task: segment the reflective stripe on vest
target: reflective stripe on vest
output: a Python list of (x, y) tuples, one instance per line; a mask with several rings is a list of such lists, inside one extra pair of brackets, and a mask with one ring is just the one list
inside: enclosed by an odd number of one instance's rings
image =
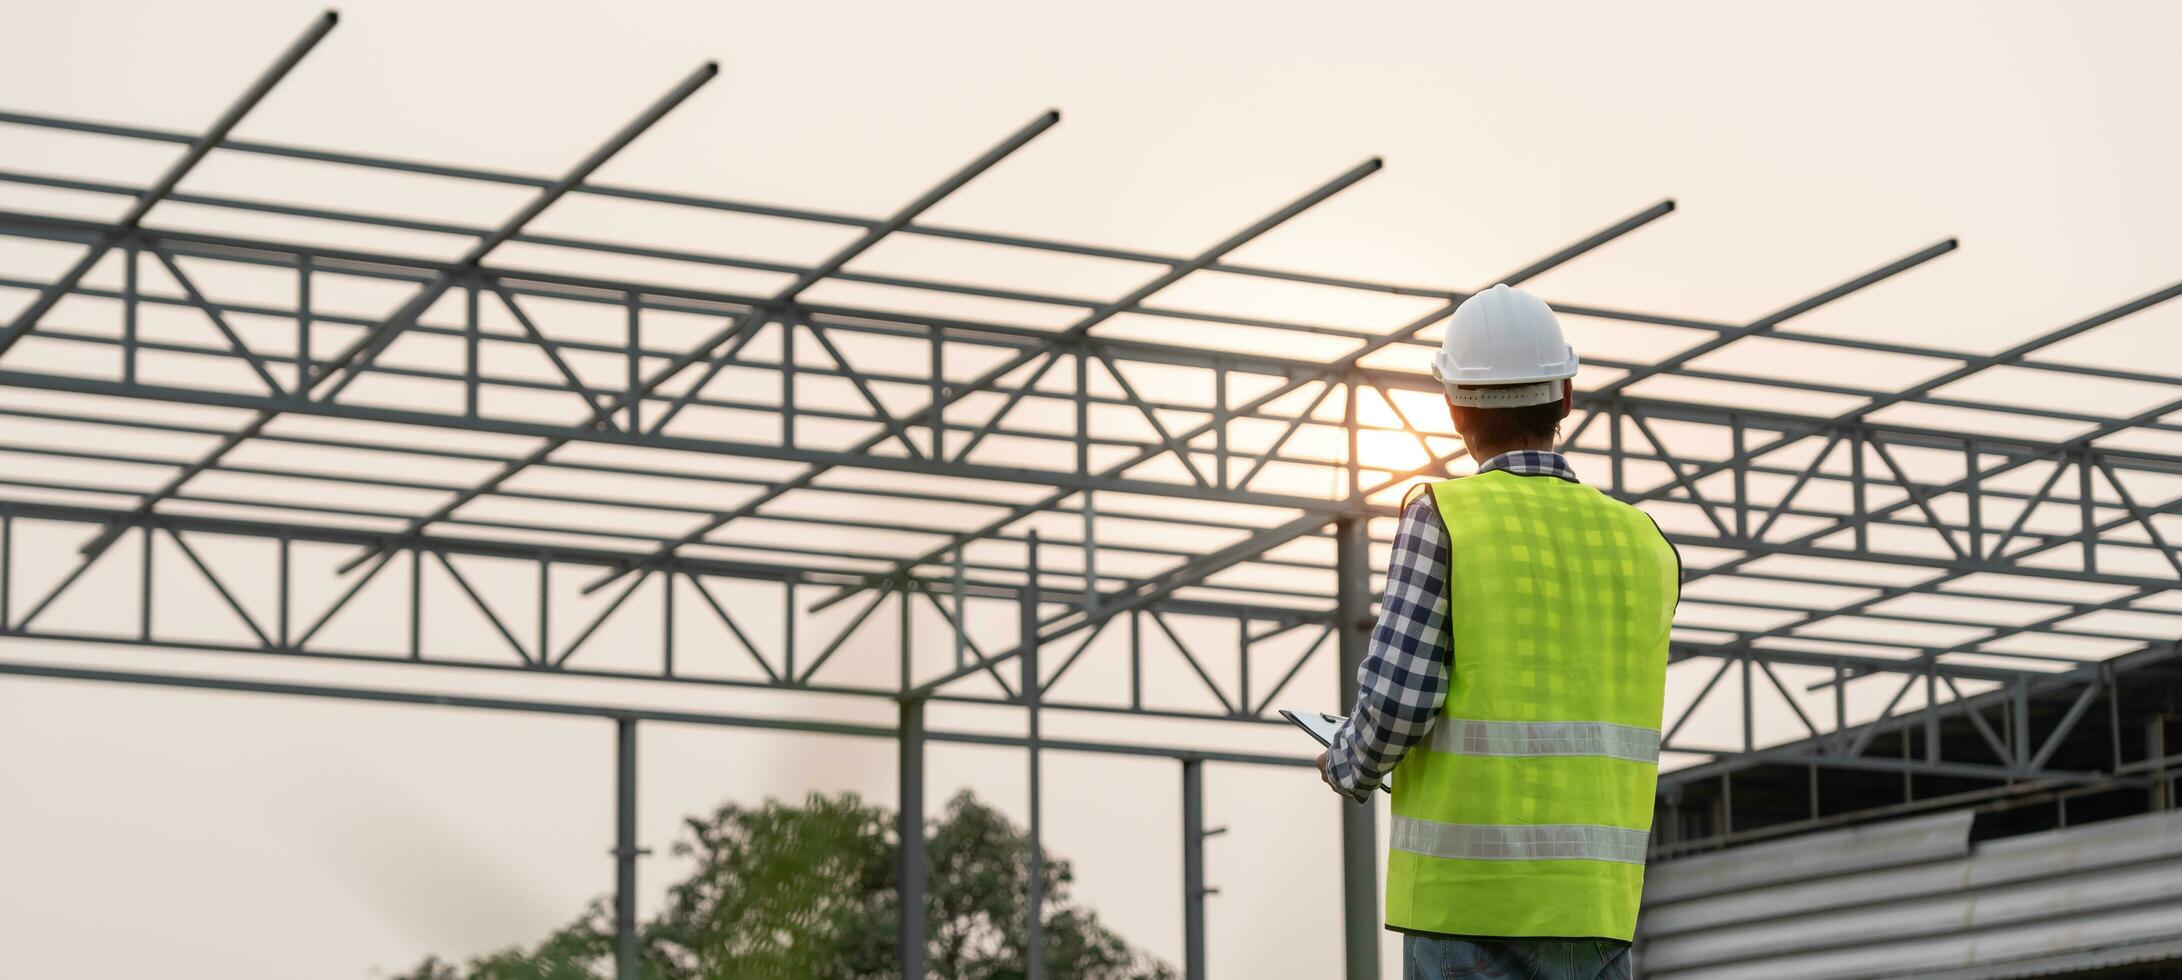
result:
[(1550, 756), (1595, 756), (1656, 764), (1661, 740), (1658, 730), (1600, 722), (1499, 722), (1440, 718), (1431, 732), (1429, 747), (1434, 751), (1459, 755), (1527, 757)]
[(1592, 860), (1644, 864), (1649, 835), (1647, 831), (1596, 825), (1506, 825), (1448, 824), (1397, 815), (1392, 818), (1391, 848), (1438, 858), (1473, 860)]

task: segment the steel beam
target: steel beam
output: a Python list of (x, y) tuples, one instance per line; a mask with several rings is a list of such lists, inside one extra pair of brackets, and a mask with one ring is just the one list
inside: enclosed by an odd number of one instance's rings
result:
[[(1081, 620), (1070, 625), (1069, 631), (1093, 626), (1117, 614), (1144, 607), (1229, 566), (1323, 527), (1324, 517), (1307, 516), (1276, 528), (1262, 531), (1245, 541), (1148, 581), (1128, 583), (1085, 607)], [(1301, 373), (1234, 412), (1255, 412), (1313, 382), (1330, 386), (1356, 369), (1365, 357), (1409, 339), (1452, 313), (1467, 294), (1450, 297), (1443, 306), (1386, 335), (1372, 339), (1318, 371)], [(1501, 280), (1511, 285), (1519, 284), (1607, 244), (1672, 212), (1675, 204), (1669, 199), (1631, 216)], [(1063, 491), (1017, 508), (1001, 518), (955, 538), (917, 560), (901, 563), (891, 575), (937, 559), (940, 555), (997, 532), (1019, 519), (1060, 504), (1069, 494)], [(1168, 450), (1158, 446), (1104, 471), (1109, 474), (1120, 474)], [(927, 692), (967, 674), (962, 669), (921, 684), (918, 690)], [(885, 579), (881, 576), (870, 576), (855, 588), (836, 593), (827, 602), (834, 602)], [(1218, 424), (1217, 420), (1181, 435), (1177, 441), (1186, 445)], [(1352, 494), (1346, 503), (1352, 510), (1369, 494)], [(1356, 380), (1348, 381), (1353, 402)], [(1398, 475), (1403, 480), (1421, 470)], [(1445, 465), (1436, 459), (1430, 467)], [(1012, 652), (994, 659), (1005, 660)]]
[[(1234, 411), (1240, 413), (1253, 413), (1314, 382), (1330, 387), (1374, 353), (1408, 340), (1452, 313), (1467, 294), (1450, 297), (1444, 305), (1390, 333), (1366, 340), (1357, 348), (1318, 370), (1299, 374)], [(1513, 286), (1569, 262), (1672, 212), (1675, 204), (1670, 200), (1654, 205), (1501, 280)], [(909, 567), (935, 560), (941, 555), (997, 532), (1025, 516), (1051, 508), (1070, 496), (1065, 490), (1014, 510), (1008, 515), (955, 538), (916, 561), (901, 563), (889, 574), (900, 575)], [(1162, 446), (1151, 448), (1103, 471), (1109, 475), (1122, 473), (1170, 450)], [(1185, 446), (1220, 425), (1217, 415), (1214, 420), (1182, 434), (1168, 443)], [(856, 591), (874, 586), (886, 576), (871, 576), (856, 588), (842, 591), (826, 600), (835, 603)], [(1293, 538), (1294, 534), (1274, 540), (1280, 532), (1267, 532), (1268, 548)], [(1103, 608), (1095, 616), (1104, 617), (1116, 612), (1103, 597), (1096, 605)], [(1113, 593), (1116, 599), (1124, 598), (1129, 585)], [(1354, 378), (1349, 379), (1350, 398), (1354, 400)], [(995, 380), (1006, 372), (989, 375)]]
[(1611, 396), (1641, 381), (1681, 367), (1736, 340), (1770, 332), (1780, 324), (1894, 277), (1950, 252), (1959, 246), (1955, 239), (1947, 239), (1785, 307), (1735, 330), (1723, 333), (1714, 338), (1655, 363), (1637, 369), (1597, 390), (1599, 395)]
[[(2082, 575), (2054, 570), (2040, 570), (2033, 568), (2012, 568), (1994, 564), (1978, 565), (1950, 560), (1951, 564), (1942, 564), (1933, 559), (1908, 558), (1901, 561), (1911, 564), (1930, 564), (1936, 568), (1950, 568), (1962, 571), (1990, 571), (2003, 573), (2041, 575), (2078, 580)], [(117, 529), (141, 525), (138, 515), (121, 514), (92, 510), (63, 510), (53, 512), (74, 519), (95, 520)], [(1867, 557), (1853, 552), (1782, 548), (1741, 543), (1746, 548), (1764, 547), (1771, 549), (1772, 553), (1795, 554), (1852, 559)], [(2125, 576), (2101, 576), (2100, 580), (2129, 585), (2139, 588), (2161, 588), (2169, 584), (2164, 580)], [(1880, 612), (1879, 618), (1909, 622), (1930, 622), (1982, 627), (1986, 624), (1957, 620), (1949, 620), (1943, 617), (1900, 616)], [(2059, 633), (2079, 633), (2083, 635), (2102, 635), (2097, 630), (2086, 631), (2076, 630), (2049, 622), (2042, 624), (2040, 628)], [(1717, 542), (1703, 538), (1676, 538), (1683, 543), (1718, 544), (1737, 544), (1737, 542)], [(1889, 590), (1881, 599), (1904, 593), (1905, 590)], [(99, 453), (81, 454), (84, 458), (106, 458)], [(1748, 603), (1738, 603), (1733, 600), (1722, 600), (1729, 605), (1753, 605)], [(775, 577), (783, 573), (776, 571), (764, 573)], [(191, 526), (203, 527), (219, 525), (196, 524)], [(1306, 598), (1306, 593), (1297, 593), (1297, 598)], [(1001, 566), (980, 566), (1000, 570)], [(701, 567), (702, 562), (689, 566), (693, 568)], [(506, 525), (512, 530), (521, 525)], [(264, 528), (258, 528), (259, 532), (270, 533)], [(242, 472), (257, 472), (247, 468)], [(336, 537), (327, 540), (340, 540), (344, 538)], [(234, 527), (247, 527), (244, 523)], [(532, 530), (547, 530), (541, 527)], [(561, 499), (547, 497), (539, 499)], [(359, 511), (358, 516), (366, 516)], [(2006, 599), (1998, 596), (1990, 598)]]
[[(636, 419), (641, 400), (730, 340), (748, 340), (774, 312), (794, 303), (805, 290), (828, 276), (931, 207), (1060, 121), (1058, 111), (1049, 111), (947, 178), (886, 221), (874, 227), (764, 303), (735, 319), (727, 328), (668, 365), (641, 386), (597, 415), (600, 419), (626, 407)], [(461, 495), (435, 513), (412, 523), (393, 541), (412, 537), (430, 524), (447, 517), (463, 504), (497, 488), (520, 472), (544, 460), (570, 440), (551, 440), (524, 460), (514, 463), (490, 480)], [(617, 572), (584, 588), (587, 594), (621, 576)], [(888, 434), (865, 445), (865, 451), (895, 434), (891, 427)], [(351, 568), (372, 556), (369, 552), (350, 561)], [(916, 451), (904, 435), (903, 444), (915, 457)], [(871, 408), (881, 410), (875, 399)]]
[[(1374, 158), (1340, 175), (1188, 261), (1178, 265), (1129, 294), (1123, 300), (1100, 307), (1067, 328), (1047, 346), (1028, 349), (949, 392), (943, 389), (941, 400), (929, 404), (902, 422), (911, 427), (936, 421), (948, 407), (975, 392), (983, 390), (1042, 355), (1086, 336), (1091, 328), (1222, 257), (1380, 169), (1382, 163)], [(790, 490), (807, 487), (832, 467), (821, 465), (781, 488), (687, 534), (683, 543), (692, 542), (739, 517), (744, 516)], [(850, 454), (868, 454), (889, 436), (886, 432), (855, 444)], [(839, 593), (817, 604), (815, 611), (840, 600), (860, 588)], [(623, 572), (589, 584), (587, 592), (602, 587)], [(654, 559), (672, 550), (671, 546), (649, 557)], [(645, 566), (640, 562), (630, 567), (630, 571)]]
[[(135, 229), (152, 209), (172, 195), (179, 184), (214, 149), (220, 146), (248, 112), (258, 105), (338, 23), (338, 14), (330, 9), (319, 16), (202, 135), (189, 140), (189, 149), (169, 166), (155, 184), (141, 195), (116, 224), (117, 229)], [(65, 297), (116, 243), (110, 238), (91, 247), (84, 256), (50, 287), (44, 290), (0, 332), (0, 354), (5, 354), (13, 345), (36, 326), (40, 319)]]
[[(387, 320), (374, 327), (314, 378), (310, 388), (340, 369), (371, 363), (401, 331), (414, 323), (445, 290), (467, 274), (472, 276), (486, 257), (516, 235), (718, 74), (717, 62), (706, 62), (533, 198), (527, 205), (477, 242), (455, 262), (455, 272), (439, 276)], [(350, 375), (328, 397), (353, 380), (360, 372), (352, 368)]]
[[(387, 263), (409, 263), (420, 270), (416, 275), (428, 278), (450, 268), (398, 257), (351, 254), (344, 259), (324, 250), (302, 250), (292, 246), (180, 233), (138, 231), (138, 237), (176, 254), (197, 254), (216, 243), (222, 249), (273, 250), (287, 257), (273, 263), (290, 267), (301, 262), (324, 268), (336, 261), (368, 263), (343, 270), (352, 275), (383, 275)], [(763, 299), (495, 269), (495, 277), (519, 277), (529, 285), (512, 287), (504, 280), (498, 289), (596, 302), (596, 290), (625, 296), (632, 290), (645, 290), (644, 308), (680, 309), (670, 297), (686, 297), (708, 303), (763, 305)], [(1311, 376), (1325, 367), (1321, 364), (1223, 352), (1208, 352), (1107, 338), (1084, 338), (1092, 353), (1207, 366), (1227, 364), (1292, 378)], [(1034, 347), (1045, 334), (1033, 330), (928, 317), (908, 318), (873, 310), (813, 306), (814, 322), (829, 316), (843, 317), (828, 329), (918, 331), (965, 330), (971, 338), (998, 332), (1019, 337)], [(59, 238), (96, 240), (108, 226), (14, 214), (0, 214), (0, 222), (18, 230), (44, 228)], [(2041, 418), (2099, 421), (2099, 416), (2001, 404), (1940, 398), (1927, 394), (1919, 397), (1932, 404)], [(1683, 368), (1679, 373), (1698, 378), (1880, 396), (1875, 392)], [(1360, 376), (1375, 386), (1394, 385), (1413, 390), (1429, 390), (1430, 380), (1397, 372), (1360, 372)], [(1744, 412), (1753, 422), (1806, 430), (1813, 425), (1837, 424), (1767, 412), (1761, 408)], [(2182, 378), (2076, 367), (2068, 370), (2094, 376), (2114, 375), (2154, 383), (2182, 383)], [(1651, 399), (1647, 414), (1654, 418), (1680, 418), (1700, 408)], [(1950, 437), (1960, 442), (1962, 435), (1897, 425), (1885, 427), (1891, 432), (1926, 440)], [(2032, 440), (1997, 437), (1991, 439), (1994, 450), (2049, 448), (2053, 444)], [(220, 304), (212, 308), (274, 316), (295, 316), (296, 312), (271, 308)], [(201, 253), (234, 261), (267, 261), (214, 250)], [(2163, 430), (2182, 431), (2182, 426), (2142, 419), (2138, 424)], [(2120, 452), (2118, 458), (2167, 459), (2157, 453)], [(1970, 358), (1966, 355), (1933, 350), (1919, 356)], [(102, 290), (78, 290), (84, 294), (113, 298), (121, 295)], [(1601, 400), (1579, 392), (1579, 408)], [(899, 328), (874, 328), (874, 320), (904, 324)], [(173, 298), (143, 297), (144, 302), (183, 303)], [(930, 379), (904, 377), (896, 381), (927, 385)], [(322, 322), (348, 322), (354, 319), (320, 315)], [(508, 379), (496, 383), (524, 386), (537, 383)], [(673, 352), (649, 352), (645, 356), (673, 357)], [(1254, 417), (1250, 412), (1232, 411), (1229, 417)], [(39, 283), (7, 281), (35, 289)], [(581, 348), (581, 343), (565, 342), (558, 346)], [(1594, 363), (1616, 365), (1620, 362), (1594, 359)], [(2059, 370), (2055, 366), (2039, 364), (2039, 370)], [(717, 312), (693, 306), (691, 312)], [(546, 284), (556, 284), (566, 289), (546, 289)], [(368, 326), (379, 321), (354, 321)]]
[[(615, 719), (895, 740), (899, 731), (888, 726), (611, 705), (483, 697), (374, 688), (299, 684), (212, 676), (54, 666), (47, 664), (0, 661), (0, 675), (239, 693), (265, 694), (576, 717)], [(1155, 759), (1199, 758), (1215, 762), (1300, 769), (1312, 767), (1312, 759), (1257, 753), (1189, 750), (1153, 745), (1086, 740), (1041, 738), (1042, 750)], [(982, 732), (926, 730), (926, 741), (979, 746), (1023, 748), (1028, 741), (1022, 737)]]
[[(295, 398), (282, 398), (281, 403), (309, 402), (318, 388), (338, 371), (373, 360), (400, 331), (415, 321), (448, 287), (462, 277), (475, 275), (481, 260), (514, 235), (718, 74), (717, 63), (707, 62), (654, 103), (493, 232), (478, 242), (458, 261), (422, 287), (416, 296), (317, 371), (317, 364), (298, 363)], [(261, 433), (284, 409), (271, 407), (168, 482), (161, 490), (138, 505), (142, 512), (149, 513), (193, 478), (212, 467), (240, 445)], [(115, 536), (108, 534), (95, 538), (84, 547), (85, 555), (96, 555), (112, 544)], [(360, 374), (353, 371), (323, 397), (327, 403)]]
[[(1164, 596), (1317, 528), (1319, 522), (1308, 517), (1264, 531), (1243, 543), (1165, 575), (1157, 587), (1132, 596), (1117, 594), (1111, 604), (1102, 600), (1106, 615), (1128, 608), (1130, 601)], [(1686, 360), (1736, 339), (1768, 331), (1779, 323), (1845, 297), (1951, 251), (1956, 244), (1950, 239), (1790, 305), (1737, 331), (1724, 334), (1686, 356)], [(1386, 343), (1410, 336), (1452, 313), (1454, 302), (1388, 336)], [(1660, 207), (1634, 217), (1604, 234), (1625, 233), (1671, 210), (1671, 201)], [(1422, 468), (1398, 475), (1368, 490), (1350, 494), (1351, 502), (1358, 502), (1377, 491), (1421, 473)], [(1370, 344), (1334, 363), (1335, 370), (1352, 364), (1384, 344)], [(1638, 377), (1634, 373), (1601, 390), (1609, 397)], [(1286, 394), (1286, 388), (1274, 394)]]

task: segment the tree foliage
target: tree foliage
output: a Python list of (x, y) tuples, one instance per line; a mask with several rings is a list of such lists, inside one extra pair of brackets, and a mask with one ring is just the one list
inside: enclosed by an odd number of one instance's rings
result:
[[(671, 888), (664, 908), (638, 934), (646, 980), (900, 980), (894, 957), (897, 918), (895, 821), (891, 813), (852, 794), (813, 795), (798, 807), (771, 800), (754, 807), (726, 803), (707, 817), (689, 819), (675, 853), (695, 860), (695, 872)], [(932, 975), (961, 980), (1018, 980), (1026, 976), (1024, 900), (1029, 846), (1024, 833), (966, 791), (955, 796), (927, 831), (927, 957)], [(604, 980), (613, 976), (612, 912), (602, 900), (539, 944), (480, 956), (461, 966), (429, 958), (404, 980)], [(1172, 980), (1172, 970), (1133, 949), (1101, 925), (1094, 914), (1069, 903), (1070, 865), (1049, 855), (1043, 870), (1047, 976), (1088, 980)]]

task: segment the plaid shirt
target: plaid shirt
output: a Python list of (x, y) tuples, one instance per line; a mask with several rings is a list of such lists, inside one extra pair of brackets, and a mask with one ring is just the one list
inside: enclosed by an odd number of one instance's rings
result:
[[(1448, 632), (1448, 533), (1430, 494), (1415, 496), (1402, 512), (1391, 555), (1380, 615), (1358, 675), (1359, 692), (1355, 709), (1337, 734), (1327, 760), (1334, 782), (1351, 797), (1363, 802), (1413, 745), (1424, 739), (1444, 703), (1450, 682), (1453, 653)], [(1478, 473), (1500, 470), (1523, 476), (1544, 476), (1579, 482), (1562, 454), (1544, 451), (1515, 451), (1497, 455), (1479, 467)]]

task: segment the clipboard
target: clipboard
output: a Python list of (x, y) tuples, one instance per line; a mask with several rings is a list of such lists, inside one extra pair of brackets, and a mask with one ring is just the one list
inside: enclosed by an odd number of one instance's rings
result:
[[(1279, 714), (1308, 734), (1323, 747), (1331, 749), (1333, 736), (1345, 722), (1347, 718), (1313, 711), (1299, 712), (1281, 708)], [(1391, 793), (1391, 789), (1383, 780), (1379, 789)]]

